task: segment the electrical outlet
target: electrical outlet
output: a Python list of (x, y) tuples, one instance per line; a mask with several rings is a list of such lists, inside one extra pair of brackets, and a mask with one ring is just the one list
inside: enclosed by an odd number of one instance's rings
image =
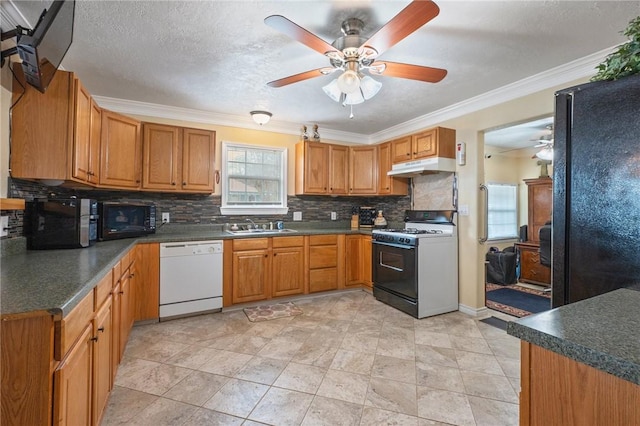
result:
[(469, 205), (464, 205), (464, 204), (458, 206), (458, 212), (460, 216), (469, 216)]
[(3, 236), (7, 236), (8, 234), (8, 221), (9, 217), (7, 216), (1, 216), (0, 219), (0, 237)]
[(293, 212), (293, 221), (302, 221), (302, 212)]
[(162, 215), (162, 223), (169, 223), (170, 221), (170, 213), (168, 212), (163, 212)]
[(333, 221), (337, 220), (337, 213), (335, 212), (331, 212), (331, 220)]

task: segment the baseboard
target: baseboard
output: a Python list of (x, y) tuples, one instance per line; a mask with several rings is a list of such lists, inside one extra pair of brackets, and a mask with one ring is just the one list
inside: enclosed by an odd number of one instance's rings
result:
[(465, 314), (476, 317), (488, 314), (489, 313), (489, 309), (487, 307), (475, 308), (470, 307), (463, 304), (459, 304), (459, 311)]

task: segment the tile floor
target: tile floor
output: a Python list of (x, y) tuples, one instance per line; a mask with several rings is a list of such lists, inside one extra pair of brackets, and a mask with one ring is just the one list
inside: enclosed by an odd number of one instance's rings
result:
[(299, 316), (256, 323), (249, 322), (242, 310), (194, 317), (134, 327), (101, 425), (299, 425), (482, 425), (497, 426), (518, 425), (519, 341), (500, 330), (459, 312), (418, 320), (377, 301), (367, 292), (356, 291), (294, 301), (305, 313)]

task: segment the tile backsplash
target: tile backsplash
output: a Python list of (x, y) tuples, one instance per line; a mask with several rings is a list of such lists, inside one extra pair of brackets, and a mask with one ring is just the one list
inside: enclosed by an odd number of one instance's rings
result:
[[(80, 198), (94, 198), (100, 201), (147, 202), (156, 204), (159, 218), (162, 212), (169, 212), (172, 224), (219, 224), (244, 221), (245, 216), (224, 216), (220, 214), (221, 197), (217, 195), (181, 194), (123, 191), (93, 190), (77, 190), (59, 187), (48, 187), (35, 182), (11, 179), (9, 183), (9, 197), (30, 200), (36, 198), (76, 196)], [(259, 216), (260, 222), (280, 220), (287, 222), (293, 222), (293, 212), (302, 212), (302, 219), (306, 222), (330, 222), (331, 212), (336, 212), (338, 221), (350, 221), (352, 207), (357, 206), (369, 206), (383, 211), (388, 222), (403, 222), (405, 210), (410, 209), (410, 196), (396, 197), (341, 197), (319, 196), (288, 196), (288, 215), (271, 215)], [(9, 215), (9, 238), (23, 235), (23, 213), (6, 211), (1, 215)], [(246, 216), (255, 220), (255, 216)]]

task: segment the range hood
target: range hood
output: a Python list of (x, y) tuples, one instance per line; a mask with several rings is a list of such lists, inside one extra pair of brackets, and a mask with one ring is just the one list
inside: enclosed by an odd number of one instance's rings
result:
[(411, 178), (425, 173), (434, 172), (456, 172), (456, 162), (454, 158), (436, 157), (431, 157), (418, 160), (394, 164), (391, 171), (387, 172), (387, 176), (400, 177), (406, 177)]

